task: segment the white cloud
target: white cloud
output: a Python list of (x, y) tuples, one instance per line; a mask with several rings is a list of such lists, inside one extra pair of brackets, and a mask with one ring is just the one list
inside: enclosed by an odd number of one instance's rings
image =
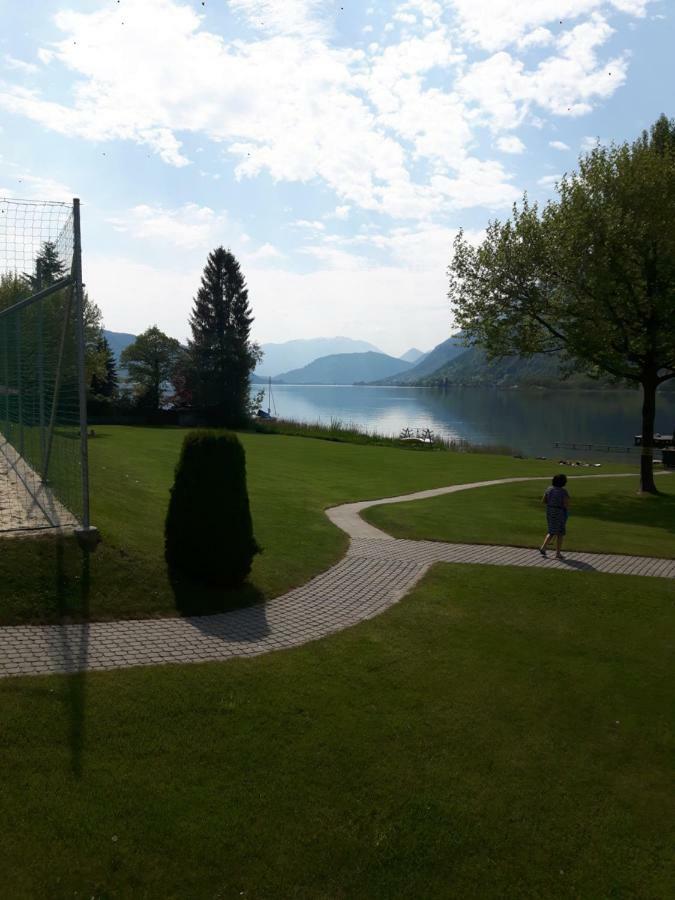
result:
[[(303, 274), (272, 266), (248, 267), (244, 269), (255, 320), (253, 337), (261, 342), (308, 338), (329, 334), (356, 334), (392, 353), (409, 344), (425, 346), (439, 342), (449, 333), (450, 320), (445, 269), (450, 258), (444, 251), (441, 265), (421, 270), (390, 265), (365, 268), (355, 264), (344, 264)], [(89, 293), (102, 308), (106, 327), (115, 330), (139, 333), (154, 323), (169, 334), (183, 341), (188, 337), (188, 320), (193, 298), (199, 286), (202, 264), (155, 267), (121, 256), (111, 257), (90, 253), (85, 263)], [(119, 284), (133, 284), (134, 291), (119, 291)], [(279, 315), (279, 297), (284, 297), (283, 315)]]
[(270, 261), (277, 261), (285, 256), (277, 247), (269, 243), (265, 243), (256, 250), (246, 254), (242, 257), (245, 263), (252, 263)]
[(16, 163), (5, 161), (0, 158), (0, 196), (23, 199), (51, 201), (68, 203), (76, 194), (70, 186), (54, 178), (36, 175)]
[(525, 144), (515, 135), (511, 135), (500, 137), (497, 141), (497, 147), (503, 152), (511, 154), (520, 154), (524, 152), (526, 148)]
[(300, 249), (301, 253), (311, 257), (320, 264), (331, 269), (350, 270), (360, 270), (367, 267), (368, 262), (365, 257), (331, 246), (324, 244), (318, 245), (308, 245)]
[(521, 2), (510, 0), (450, 0), (458, 16), (465, 38), (489, 51), (499, 50), (524, 39), (527, 34), (536, 34), (538, 30), (548, 24), (566, 27), (569, 23), (598, 11), (616, 10), (629, 15), (643, 17), (652, 0), (529, 0)]
[(275, 34), (292, 35), (300, 35), (304, 37), (314, 37), (323, 36), (329, 29), (328, 22), (320, 16), (326, 5), (320, 0), (228, 0), (230, 8), (235, 12), (241, 14), (253, 28)]
[(39, 67), (36, 65), (14, 57), (9, 54), (4, 54), (3, 61), (5, 68), (22, 72), (26, 74), (34, 74), (39, 71)]
[(594, 149), (598, 144), (602, 144), (609, 143), (608, 141), (600, 139), (599, 137), (585, 136), (581, 142), (581, 150), (584, 152), (588, 152)]
[[(268, 173), (273, 180), (309, 184), (318, 181), (332, 190), (337, 204), (398, 217), (423, 220), (475, 204), (497, 209), (515, 194), (508, 171), (475, 153), (477, 127), (488, 124), (501, 151), (515, 153), (523, 148), (511, 132), (523, 121), (542, 123), (542, 115), (583, 115), (624, 83), (627, 67), (626, 56), (602, 61), (597, 53), (613, 32), (598, 12), (613, 8), (634, 16), (642, 14), (649, 0), (532, 0), (527, 4), (490, 0), (477, 5), (474, 0), (406, 0), (395, 5), (391, 14), (407, 28), (385, 48), (371, 42), (367, 52), (330, 43), (335, 10), (322, 0), (229, 0), (229, 7), (257, 33), (236, 40), (207, 30), (208, 21), (184, 0), (148, 0), (125, 6), (123, 29), (117, 4), (86, 13), (62, 10), (54, 19), (63, 39), (43, 48), (37, 56), (60, 76), (65, 72), (73, 78), (70, 95), (16, 86), (0, 87), (0, 107), (40, 123), (44, 128), (93, 141), (128, 140), (150, 147), (168, 164), (179, 167), (191, 163), (182, 142), (194, 134), (224, 148), (233, 160), (236, 176), (241, 180)], [(551, 44), (546, 56), (531, 68), (518, 55), (524, 48)], [(467, 59), (456, 22), (465, 38), (489, 49), (490, 56)], [(571, 19), (575, 27), (557, 28), (557, 15)], [(491, 52), (509, 41), (516, 42), (511, 51)]]
[(596, 16), (561, 35), (556, 46), (557, 52), (546, 58), (530, 71), (526, 69), (523, 61), (503, 50), (469, 67), (460, 84), (460, 90), (467, 101), (477, 104), (480, 115), (498, 129), (507, 129), (522, 122), (535, 106), (553, 114), (565, 116), (577, 116), (590, 112), (594, 102), (609, 97), (626, 80), (627, 58), (617, 57), (607, 62), (598, 61), (596, 49), (606, 42), (614, 31), (601, 17)]
[(316, 231), (323, 231), (325, 227), (324, 223), (318, 220), (306, 220), (302, 219), (296, 221), (292, 223), (294, 227), (306, 229)]
[(235, 235), (239, 236), (241, 231), (240, 227), (230, 222), (226, 215), (217, 213), (209, 207), (201, 207), (197, 204), (189, 203), (177, 209), (165, 209), (157, 206), (139, 205), (129, 210), (122, 216), (117, 216), (108, 220), (118, 232), (127, 233), (137, 239), (157, 240), (174, 246), (188, 249), (206, 247), (216, 243), (228, 243)]
[(561, 151), (566, 151), (570, 150), (570, 146), (564, 142), (559, 140), (549, 141), (549, 146), (554, 149)]
[(403, 24), (417, 24), (417, 18), (414, 14), (405, 12), (398, 12), (394, 14), (394, 19), (399, 22)]
[(546, 46), (553, 42), (554, 38), (553, 33), (547, 28), (539, 27), (526, 34), (518, 40), (517, 44), (520, 49), (527, 49), (534, 47)]
[(542, 187), (547, 188), (554, 187), (560, 180), (562, 176), (559, 174), (552, 174), (541, 177), (537, 180), (537, 184)]

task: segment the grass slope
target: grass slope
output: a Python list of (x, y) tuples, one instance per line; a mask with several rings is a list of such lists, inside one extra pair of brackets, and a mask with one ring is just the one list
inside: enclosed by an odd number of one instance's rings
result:
[[(427, 500), (371, 508), (363, 516), (373, 524), (396, 537), (457, 542), (499, 544), (536, 547), (542, 543), (546, 530), (545, 511), (541, 498), (546, 485), (540, 482), (523, 483), (477, 489)], [(660, 496), (637, 496), (635, 482), (632, 478), (597, 479), (570, 478), (567, 487), (571, 496), (571, 511), (565, 545), (567, 549), (675, 558), (675, 479), (669, 476), (658, 478)]]
[(163, 526), (173, 474), (185, 430), (102, 426), (90, 444), (93, 507), (92, 518), (103, 534), (104, 544), (86, 561), (73, 540), (59, 542), (50, 537), (37, 541), (13, 540), (3, 542), (0, 557), (0, 578), (3, 585), (0, 624), (51, 621), (84, 618), (104, 619), (212, 612), (274, 596), (303, 583), (338, 560), (346, 548), (348, 538), (328, 521), (323, 512), (326, 507), (351, 500), (381, 497), (449, 484), (511, 475), (548, 474), (548, 463), (487, 455), (412, 452), (377, 446), (360, 446), (269, 434), (241, 434), (246, 451), (252, 514), (256, 535), (265, 552), (256, 559), (249, 585), (236, 592), (208, 591), (196, 586), (176, 596), (168, 582), (163, 556)]
[(437, 567), (411, 596), (376, 619), (301, 649), (231, 663), (0, 681), (1, 751), (0, 788), (6, 825), (0, 850), (3, 892), (6, 897), (227, 898), (666, 897), (672, 895), (675, 801), (672, 789), (673, 716), (672, 585), (666, 580), (469, 566)]

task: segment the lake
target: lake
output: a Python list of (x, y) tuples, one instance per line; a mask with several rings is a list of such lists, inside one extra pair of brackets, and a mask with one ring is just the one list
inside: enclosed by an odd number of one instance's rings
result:
[[(420, 429), (428, 428), (440, 435), (484, 445), (505, 445), (524, 455), (596, 460), (638, 457), (638, 451), (633, 446), (633, 435), (640, 432), (640, 393), (631, 391), (505, 390), (482, 388), (451, 388), (444, 390), (428, 388), (355, 386), (272, 385), (272, 393), (278, 417), (297, 421), (329, 423), (334, 419), (387, 435), (398, 435), (403, 428)], [(675, 425), (675, 392), (658, 396), (656, 430), (671, 434)], [(594, 445), (594, 451), (555, 446), (556, 442), (562, 445)], [(607, 452), (607, 446), (618, 449)]]

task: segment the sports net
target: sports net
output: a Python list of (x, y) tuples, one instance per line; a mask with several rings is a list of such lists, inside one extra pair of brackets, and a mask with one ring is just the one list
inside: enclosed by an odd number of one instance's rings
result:
[(62, 203), (0, 200), (0, 531), (71, 525), (83, 520), (85, 506), (81, 433), (80, 406), (81, 367), (79, 313), (81, 293), (76, 287), (74, 205)]

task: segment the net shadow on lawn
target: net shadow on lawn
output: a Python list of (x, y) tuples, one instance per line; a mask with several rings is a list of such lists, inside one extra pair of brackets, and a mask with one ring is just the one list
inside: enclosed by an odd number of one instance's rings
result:
[(89, 651), (90, 625), (88, 621), (91, 583), (90, 572), (90, 552), (86, 549), (80, 548), (80, 570), (77, 590), (71, 590), (64, 563), (64, 540), (56, 540), (56, 566), (55, 583), (56, 603), (61, 621), (67, 623), (72, 612), (71, 604), (75, 592), (78, 597), (79, 613), (85, 621), (77, 624), (70, 624), (59, 629), (60, 650), (68, 668), (77, 670), (65, 678), (62, 698), (69, 717), (69, 741), (71, 757), (71, 770), (75, 778), (80, 779), (83, 773), (83, 755), (85, 735), (85, 720), (87, 669)]

